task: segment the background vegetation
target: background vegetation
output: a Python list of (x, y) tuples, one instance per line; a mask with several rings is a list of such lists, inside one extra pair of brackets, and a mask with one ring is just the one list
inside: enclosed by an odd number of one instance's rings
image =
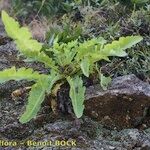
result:
[[(31, 0), (33, 1), (25, 0), (8, 0), (10, 5), (9, 9), (15, 18), (16, 16), (20, 22), (31, 25), (34, 20), (40, 27), (45, 34), (41, 39), (47, 44), (52, 44), (53, 39), (57, 36), (60, 42), (68, 42), (75, 39), (79, 39), (82, 41), (93, 37), (97, 37), (101, 36), (109, 41), (117, 39), (121, 36), (134, 35), (142, 35), (144, 39), (143, 42), (138, 45), (134, 48), (128, 50), (129, 56), (125, 58), (121, 59), (116, 58), (110, 63), (106, 65), (104, 61), (102, 64), (103, 72), (112, 76), (118, 76), (126, 74), (130, 74), (134, 73), (143, 80), (150, 82), (150, 0)], [(35, 34), (35, 38), (38, 38), (37, 34)]]

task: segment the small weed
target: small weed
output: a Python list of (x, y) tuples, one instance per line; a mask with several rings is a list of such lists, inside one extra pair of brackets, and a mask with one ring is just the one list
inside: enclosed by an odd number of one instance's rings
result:
[(110, 61), (109, 57), (114, 56), (123, 57), (127, 56), (126, 49), (130, 48), (142, 40), (142, 36), (132, 36), (122, 37), (108, 44), (106, 40), (101, 37), (97, 38), (93, 38), (89, 40), (85, 40), (82, 42), (75, 40), (68, 42), (69, 43), (58, 42), (58, 37), (56, 37), (51, 45), (47, 48), (43, 48), (43, 44), (33, 39), (31, 34), (28, 28), (24, 27), (20, 27), (19, 23), (12, 18), (4, 11), (2, 13), (2, 20), (5, 26), (5, 29), (7, 33), (15, 42), (20, 53), (26, 57), (28, 61), (33, 61), (45, 63), (45, 67), (50, 69), (50, 74), (41, 74), (37, 72), (30, 68), (23, 68), (17, 69), (14, 67), (1, 71), (0, 72), (0, 83), (6, 82), (10, 80), (14, 80), (19, 81), (24, 79), (30, 81), (34, 81), (35, 83), (31, 88), (25, 113), (21, 116), (20, 121), (21, 123), (25, 123), (29, 121), (36, 116), (41, 106), (41, 104), (44, 100), (46, 95), (55, 95), (56, 91), (56, 86), (61, 83), (68, 82), (70, 86), (69, 94), (72, 104), (74, 112), (77, 118), (79, 118), (83, 115), (84, 107), (85, 88), (81, 77), (83, 75), (87, 77), (96, 72), (99, 75), (101, 87), (105, 90), (112, 78), (108, 77), (105, 77), (97, 66), (97, 62), (104, 60), (106, 61)]

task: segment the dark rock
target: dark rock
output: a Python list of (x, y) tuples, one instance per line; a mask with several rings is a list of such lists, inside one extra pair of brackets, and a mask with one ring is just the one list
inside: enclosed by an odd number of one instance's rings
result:
[(18, 101), (17, 102), (8, 97), (3, 99), (1, 97), (0, 104), (0, 122), (0, 134), (4, 137), (8, 138), (9, 139), (20, 139), (28, 137), (32, 133), (34, 128), (33, 124), (30, 123), (26, 124), (21, 124), (18, 120), (19, 116), (23, 113), (22, 107), (23, 106), (19, 104), (19, 101), (23, 103), (20, 104), (22, 104), (24, 103), (23, 99), (22, 99)]
[[(111, 85), (107, 91), (103, 91), (100, 87), (99, 85), (92, 86), (88, 88), (86, 93), (85, 110), (85, 114), (98, 121), (100, 121), (106, 126), (108, 126), (112, 128), (126, 128), (137, 127), (137, 126), (142, 124), (145, 119), (150, 116), (146, 116), (147, 112), (147, 111), (150, 106), (150, 85), (140, 80), (134, 75), (126, 75), (128, 76), (118, 77), (113, 80)], [(150, 126), (150, 124), (147, 124), (147, 126)]]
[(11, 39), (7, 37), (6, 33), (4, 29), (3, 23), (2, 22), (0, 18), (0, 45), (4, 45), (8, 43), (7, 42), (11, 41)]
[[(72, 150), (85, 150), (83, 149), (91, 150), (95, 150), (99, 149), (106, 150), (134, 150), (149, 149), (150, 147), (150, 131), (148, 130), (141, 131), (137, 129), (125, 129), (120, 131), (114, 130), (110, 130), (105, 128), (97, 122), (93, 121), (89, 118), (87, 117), (83, 117), (83, 121), (84, 120), (80, 129), (77, 129), (73, 123), (74, 122), (67, 119), (65, 120), (60, 119), (53, 123), (48, 123), (44, 125), (44, 126), (34, 130), (34, 132), (30, 136), (25, 139), (21, 140), (21, 143), (24, 143), (21, 148), (25, 148), (26, 150), (30, 150), (31, 148), (35, 149), (37, 148), (33, 146), (29, 147), (25, 144), (28, 140), (36, 142), (42, 142), (51, 141), (54, 145), (56, 140), (60, 141), (64, 140), (65, 141), (74, 141), (76, 142), (76, 146), (70, 146), (72, 147), (66, 146), (59, 146), (55, 145), (51, 146), (44, 146), (38, 147), (38, 149), (45, 150), (54, 149), (59, 150), (57, 149)], [(91, 136), (91, 132), (94, 133), (94, 136)]]
[[(10, 81), (2, 84), (0, 84), (0, 135), (1, 133), (3, 137), (5, 137), (9, 139), (22, 139), (28, 137), (33, 131), (37, 126), (40, 126), (44, 124), (47, 120), (45, 116), (45, 111), (49, 112), (43, 108), (41, 113), (38, 115), (42, 116), (42, 121), (37, 121), (41, 117), (37, 117), (37, 120), (36, 120), (32, 122), (32, 121), (26, 124), (23, 124), (19, 123), (19, 117), (23, 112), (25, 109), (25, 104), (27, 104), (27, 100), (28, 92), (23, 95), (15, 101), (11, 98), (11, 94), (13, 91), (22, 87), (30, 86), (34, 83), (33, 82), (29, 82), (24, 80), (19, 82), (14, 81)], [(10, 42), (4, 45), (0, 45), (0, 70), (4, 70), (5, 69), (13, 67), (11, 66), (16, 66), (16, 68), (26, 67), (27, 68), (32, 68), (36, 71), (38, 71), (41, 73), (47, 73), (50, 71), (46, 69), (45, 69), (43, 65), (39, 63), (28, 63), (23, 61), (23, 58), (18, 58), (17, 56), (18, 52), (14, 43)]]
[(1, 18), (0, 21), (0, 37), (2, 37), (6, 35), (5, 32), (3, 24)]
[(27, 99), (28, 93), (23, 94), (18, 100), (13, 100), (8, 94), (8, 97), (5, 96), (5, 98), (0, 98), (0, 139), (2, 135), (3, 139), (4, 138), (11, 140), (15, 139), (20, 140), (24, 139), (30, 136), (33, 132), (35, 130), (48, 123), (48, 122), (52, 122), (51, 123), (59, 119), (60, 118), (54, 117), (56, 116), (51, 115), (51, 109), (47, 110), (48, 109), (47, 107), (49, 106), (43, 106), (41, 110), (39, 112), (36, 118), (25, 124), (21, 124), (19, 121), (20, 116), (22, 115), (25, 110), (25, 106), (27, 105)]

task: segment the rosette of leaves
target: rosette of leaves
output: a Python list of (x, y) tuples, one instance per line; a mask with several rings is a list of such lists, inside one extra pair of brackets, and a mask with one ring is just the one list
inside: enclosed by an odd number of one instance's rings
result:
[[(19, 23), (12, 18), (4, 11), (2, 11), (2, 20), (4, 24), (7, 35), (13, 39), (17, 47), (19, 52), (31, 61), (42, 62), (46, 67), (50, 69), (50, 74), (41, 74), (37, 72), (30, 68), (23, 68), (17, 69), (14, 67), (6, 69), (0, 72), (0, 83), (3, 83), (12, 80), (20, 81), (21, 80), (35, 81), (35, 84), (33, 85), (29, 94), (28, 103), (25, 111), (20, 120), (21, 123), (25, 123), (29, 121), (36, 116), (46, 95), (51, 94), (52, 90), (58, 82), (68, 82), (70, 86), (70, 91), (69, 93), (75, 115), (78, 119), (83, 115), (84, 107), (84, 100), (85, 90), (81, 76), (84, 75), (87, 77), (91, 74), (96, 70), (96, 62), (103, 60), (109, 61), (109, 57), (112, 56), (124, 57), (128, 54), (125, 51), (126, 49), (131, 47), (142, 40), (142, 36), (132, 36), (122, 37), (118, 40), (108, 44), (106, 42), (103, 38), (95, 38), (82, 42), (77, 41), (79, 40), (74, 40), (67, 43), (58, 42), (57, 36), (52, 45), (52, 46), (44, 49), (43, 44), (31, 38), (32, 36), (27, 27), (20, 27)], [(106, 87), (107, 83), (110, 79), (101, 74), (100, 73), (101, 84), (104, 89)]]

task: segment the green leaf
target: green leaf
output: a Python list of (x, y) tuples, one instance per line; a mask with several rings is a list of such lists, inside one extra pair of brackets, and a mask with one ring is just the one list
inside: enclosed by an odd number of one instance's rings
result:
[(91, 53), (90, 58), (91, 62), (95, 63), (96, 62), (102, 60), (110, 61), (108, 57), (108, 56), (102, 54), (104, 53), (98, 52), (94, 52), (96, 53)]
[(22, 53), (24, 53), (24, 51), (33, 51), (40, 52), (40, 51), (42, 48), (42, 44), (38, 42), (37, 41), (32, 39), (28, 39), (22, 38), (23, 39), (19, 38), (21, 39), (16, 39), (15, 43), (16, 43), (18, 50)]
[(103, 89), (103, 90), (107, 90), (108, 85), (110, 84), (112, 80), (111, 77), (105, 77), (101, 72), (100, 75), (100, 84)]
[(14, 20), (13, 18), (9, 17), (7, 13), (4, 11), (2, 11), (1, 16), (2, 16), (2, 20), (5, 26), (5, 29), (9, 37), (14, 38), (12, 39), (17, 39), (18, 34), (17, 36), (16, 32), (18, 32), (19, 28), (19, 23)]
[(132, 3), (139, 4), (145, 3), (149, 1), (150, 0), (131, 0)]
[(53, 44), (53, 48), (49, 49), (51, 51), (55, 54), (54, 55), (56, 61), (60, 66), (64, 66), (69, 65), (71, 64), (76, 54), (76, 48), (78, 44), (78, 41), (77, 40), (66, 43), (68, 44), (64, 43), (58, 43), (57, 39), (55, 39)]
[(53, 70), (57, 70), (57, 66), (56, 66), (54, 61), (53, 60), (53, 59), (48, 56), (43, 52), (31, 51), (25, 51), (23, 52), (24, 56), (25, 56), (29, 59), (26, 60), (35, 61), (36, 61), (44, 63), (45, 67), (55, 69)]
[(27, 27), (22, 27), (22, 29), (17, 21), (16, 21), (12, 18), (4, 11), (2, 11), (2, 20), (4, 24), (6, 32), (7, 32), (8, 36), (9, 36), (13, 39), (17, 41), (16, 42), (21, 51), (29, 50), (33, 50), (40, 51), (42, 48), (42, 44), (37, 41), (32, 39), (32, 36)]
[(57, 73), (53, 70), (51, 70), (51, 73), (49, 77), (48, 76), (49, 84), (47, 88), (47, 92), (46, 90), (47, 94), (49, 94), (51, 93), (51, 90), (56, 81), (60, 80), (62, 77), (61, 75)]
[(55, 66), (55, 62), (50, 58), (43, 52), (41, 52), (42, 46), (43, 45), (36, 40), (32, 39), (32, 36), (27, 27), (20, 27), (19, 23), (12, 18), (4, 11), (2, 11), (2, 20), (4, 24), (5, 28), (6, 31), (9, 36), (13, 39), (14, 39), (18, 49), (19, 49), (19, 53), (20, 52), (25, 56), (33, 60), (34, 61), (38, 61), (44, 63), (46, 67), (52, 68), (56, 70), (57, 70), (57, 67)]
[(26, 69), (27, 68), (21, 68), (17, 70), (16, 69), (15, 67), (11, 67), (13, 68), (2, 70), (4, 71), (0, 71), (0, 83), (3, 83), (10, 80), (17, 80), (15, 81), (25, 80), (23, 79), (30, 81), (37, 80), (43, 76), (47, 76), (46, 75), (42, 75), (30, 68)]
[[(92, 54), (97, 52), (100, 51), (101, 47), (103, 47), (103, 45), (107, 42), (103, 39), (105, 38), (100, 37), (98, 38), (94, 38), (90, 40), (84, 41), (84, 43), (80, 43), (77, 49), (77, 54), (76, 58), (79, 62), (81, 60), (86, 56), (90, 56), (90, 58)], [(97, 48), (98, 47), (100, 48)]]
[(48, 94), (51, 93), (51, 90), (55, 82), (60, 79), (60, 76), (58, 75), (54, 72), (52, 72), (51, 75), (50, 75), (47, 77), (40, 78), (37, 83), (33, 85), (29, 95), (28, 101), (28, 105), (27, 105), (25, 113), (22, 115), (19, 121), (22, 123), (25, 123), (29, 121), (33, 118), (36, 117), (37, 114), (40, 109), (41, 105), (41, 104), (44, 100), (46, 93)]
[(107, 56), (116, 56), (123, 57), (127, 55), (127, 53), (123, 50), (125, 50), (132, 47), (134, 45), (141, 41), (143, 38), (140, 36), (126, 36), (128, 37), (123, 37), (119, 38), (119, 40), (118, 41), (114, 41), (110, 44), (106, 44), (102, 50), (101, 49), (101, 53), (102, 53)]
[(86, 77), (89, 77), (90, 67), (90, 63), (88, 58), (87, 57), (82, 60), (80, 65), (83, 73)]
[(81, 78), (82, 77), (75, 76), (77, 77), (73, 78), (68, 77), (67, 80), (69, 82), (70, 86), (70, 90), (69, 94), (72, 102), (74, 112), (77, 118), (79, 118), (83, 115), (84, 105), (85, 87), (83, 86), (83, 82)]
[(48, 84), (46, 80), (40, 80), (35, 84), (33, 85), (31, 91), (30, 90), (30, 95), (28, 99), (28, 105), (27, 105), (25, 113), (23, 114), (19, 120), (21, 123), (25, 123), (29, 121), (36, 116), (38, 111), (39, 111), (41, 104), (44, 100)]

